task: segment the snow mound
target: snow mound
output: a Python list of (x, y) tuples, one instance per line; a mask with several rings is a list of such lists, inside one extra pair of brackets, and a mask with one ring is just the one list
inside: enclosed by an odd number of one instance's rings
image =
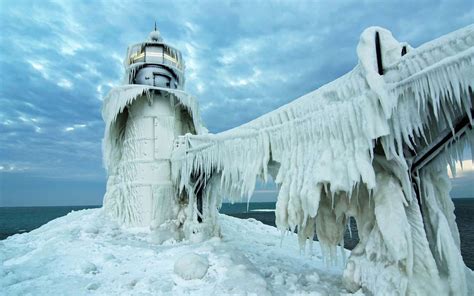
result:
[[(105, 214), (103, 208), (72, 212), (28, 233), (14, 235), (0, 242), (0, 295), (57, 295), (59, 290), (74, 295), (277, 295), (300, 294), (323, 295), (339, 295), (347, 292), (342, 285), (342, 266), (326, 268), (319, 245), (315, 243), (312, 251), (301, 255), (295, 234), (289, 234), (282, 239), (280, 231), (255, 220), (245, 220), (219, 215), (219, 220), (222, 227), (222, 236), (197, 243), (170, 240), (165, 243), (157, 243), (151, 234), (153, 230), (146, 228), (122, 228)], [(185, 269), (193, 270), (193, 275), (181, 275), (189, 272)]]
[(194, 253), (189, 253), (180, 258), (175, 262), (174, 267), (174, 273), (178, 275), (185, 280), (200, 279), (204, 277), (208, 271), (209, 265), (207, 258)]

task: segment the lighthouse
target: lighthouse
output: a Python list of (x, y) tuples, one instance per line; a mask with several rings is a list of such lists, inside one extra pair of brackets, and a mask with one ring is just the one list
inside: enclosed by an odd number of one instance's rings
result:
[(102, 113), (106, 126), (103, 144), (104, 164), (108, 172), (107, 189), (104, 199), (104, 210), (123, 225), (135, 227), (169, 228), (168, 230), (181, 227), (185, 220), (192, 220), (186, 213), (186, 208), (196, 207), (190, 204), (186, 192), (178, 192), (171, 179), (171, 157), (175, 141), (180, 136), (188, 133), (197, 134), (206, 132), (201, 123), (197, 103), (194, 98), (184, 91), (185, 79), (184, 75), (185, 65), (180, 51), (164, 42), (160, 32), (156, 28), (150, 33), (146, 41), (129, 46), (124, 62), (125, 73), (123, 84), (112, 89), (105, 98)]

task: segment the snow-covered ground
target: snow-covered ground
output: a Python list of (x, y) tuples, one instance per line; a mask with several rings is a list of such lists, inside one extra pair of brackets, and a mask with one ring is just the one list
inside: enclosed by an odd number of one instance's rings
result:
[[(219, 216), (222, 234), (222, 238), (215, 238), (199, 243), (167, 241), (161, 245), (153, 242), (153, 234), (145, 229), (122, 229), (114, 222), (108, 219), (101, 208), (73, 212), (53, 221), (29, 233), (15, 235), (0, 242), (0, 295), (187, 295), (246, 295), (333, 295), (346, 294), (341, 281), (342, 263), (335, 267), (328, 267), (322, 257), (318, 242), (312, 245), (312, 254), (300, 252), (296, 236), (292, 234), (282, 237), (278, 230), (253, 219), (243, 220), (223, 215)], [(191, 279), (185, 280), (183, 276)]]

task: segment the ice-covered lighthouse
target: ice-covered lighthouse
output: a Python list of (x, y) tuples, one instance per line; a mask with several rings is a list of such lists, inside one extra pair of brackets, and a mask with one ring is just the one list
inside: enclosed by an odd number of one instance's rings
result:
[(185, 82), (184, 73), (185, 65), (180, 51), (165, 43), (156, 27), (146, 41), (129, 46), (124, 62), (125, 72), (123, 85), (113, 88), (105, 98), (102, 113), (106, 126), (103, 144), (104, 164), (108, 172), (107, 191), (104, 198), (104, 207), (108, 213), (123, 224), (131, 226), (150, 226), (157, 228), (169, 223), (168, 228), (179, 228), (189, 217), (185, 213), (190, 201), (186, 193), (179, 192), (171, 182), (171, 155), (176, 137), (187, 133), (196, 134), (202, 133), (204, 129), (201, 124), (197, 104), (193, 98), (183, 91)]

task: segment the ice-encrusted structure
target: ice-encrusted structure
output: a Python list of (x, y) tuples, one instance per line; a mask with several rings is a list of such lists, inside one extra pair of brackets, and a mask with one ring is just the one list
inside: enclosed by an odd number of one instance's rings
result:
[(466, 145), (473, 146), (472, 124), (474, 69), (474, 26), (469, 26), (414, 49), (395, 40), (388, 30), (376, 27), (369, 28), (362, 33), (357, 50), (359, 63), (353, 70), (340, 78), (276, 110), (239, 127), (219, 134), (208, 134), (201, 122), (196, 101), (183, 91), (184, 75), (179, 52), (163, 43), (158, 31), (151, 32), (149, 41), (131, 47), (127, 53), (124, 85), (114, 88), (104, 100), (103, 115), (106, 127), (103, 145), (104, 163), (109, 175), (104, 203), (105, 212), (125, 226), (151, 226), (159, 241), (186, 236), (190, 239), (200, 239), (218, 234), (217, 213), (223, 195), (235, 200), (252, 195), (258, 178), (265, 181), (271, 175), (279, 187), (275, 222), (281, 231), (296, 230), (301, 244), (317, 235), (327, 259), (334, 260), (350, 216), (356, 220), (360, 241), (345, 263), (344, 284), (350, 292), (362, 288), (377, 294), (466, 294), (465, 268), (459, 249), (459, 237), (449, 193), (450, 187), (446, 172), (446, 163), (452, 167)]
[[(376, 27), (367, 28), (361, 36), (357, 51), (359, 62), (353, 70), (336, 80), (276, 110), (239, 127), (218, 134), (186, 135), (180, 138), (180, 145), (173, 151), (172, 160), (173, 183), (180, 191), (195, 192), (189, 189), (199, 183), (202, 188), (204, 209), (214, 211), (223, 195), (235, 200), (252, 195), (258, 178), (265, 181), (270, 174), (279, 186), (275, 224), (283, 231), (297, 229), (301, 244), (316, 234), (328, 258), (335, 258), (336, 247), (342, 244), (344, 231), (350, 217), (355, 217), (361, 240), (347, 260), (344, 275), (345, 287), (352, 292), (362, 288), (377, 294), (466, 295), (465, 267), (460, 253), (459, 236), (455, 221), (446, 170), (446, 163), (452, 165), (466, 144), (473, 148), (472, 120), (474, 72), (474, 26), (472, 25), (415, 48), (395, 40), (389, 31)], [(456, 136), (447, 141), (438, 137), (447, 131)], [(433, 160), (422, 157), (424, 150), (435, 156)], [(463, 127), (459, 124), (468, 121)]]
[(112, 89), (104, 99), (102, 114), (105, 124), (105, 133), (103, 143), (104, 164), (108, 174), (107, 189), (104, 199), (104, 207), (107, 213), (123, 225), (135, 227), (152, 227), (154, 234), (159, 241), (182, 238), (186, 233), (188, 238), (200, 239), (218, 233), (217, 223), (212, 219), (203, 219), (202, 215), (198, 217), (194, 208), (200, 206), (193, 197), (194, 193), (190, 194), (191, 200), (186, 192), (177, 192), (171, 178), (171, 154), (178, 136), (186, 134), (200, 134), (208, 132), (201, 123), (197, 101), (184, 91), (184, 62), (179, 51), (164, 42), (156, 29), (151, 32), (147, 41), (130, 46), (124, 62), (125, 69), (124, 84)]

